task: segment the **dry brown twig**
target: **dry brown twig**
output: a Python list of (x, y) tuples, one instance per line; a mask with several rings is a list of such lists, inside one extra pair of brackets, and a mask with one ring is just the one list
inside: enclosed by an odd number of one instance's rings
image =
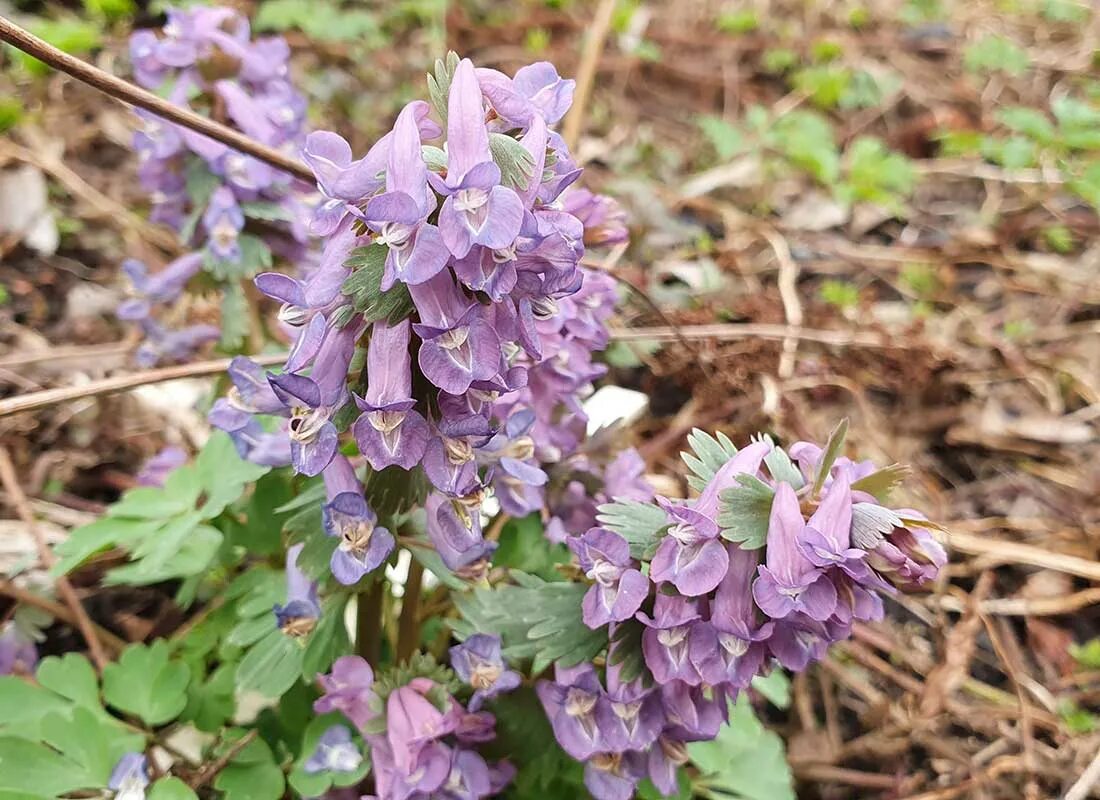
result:
[[(27, 526), (35, 542), (40, 561), (48, 570), (54, 566), (56, 559), (35, 519), (19, 481), (7, 448), (0, 444), (0, 479), (8, 495), (13, 501), (17, 513)], [(88, 615), (67, 577), (63, 575), (56, 577), (55, 582), (58, 592), (71, 612), (77, 628), (87, 643), (90, 656), (98, 671), (102, 671), (110, 661), (99, 638), (96, 627)]]
[[(76, 617), (69, 607), (17, 585), (6, 579), (0, 579), (0, 595), (4, 595), (21, 604), (38, 608), (48, 613), (52, 616), (76, 627), (78, 623)], [(104, 644), (116, 654), (122, 651), (128, 643), (111, 632), (95, 624), (95, 629), (98, 637)]]
[(253, 728), (238, 740), (218, 759), (202, 769), (189, 783), (191, 790), (197, 790), (213, 779), (258, 736), (258, 729)]
[(108, 73), (49, 44), (0, 15), (0, 40), (85, 83), (125, 103), (136, 106), (218, 141), (312, 184), (315, 176), (306, 165), (285, 153), (256, 141), (236, 130), (167, 101), (155, 94)]
[(588, 31), (584, 49), (578, 69), (573, 104), (565, 119), (562, 131), (563, 138), (570, 149), (574, 151), (582, 131), (589, 101), (615, 8), (615, 0), (601, 0)]

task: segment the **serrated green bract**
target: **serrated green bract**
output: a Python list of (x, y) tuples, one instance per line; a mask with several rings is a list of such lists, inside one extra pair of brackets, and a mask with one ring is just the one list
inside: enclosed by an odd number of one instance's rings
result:
[(224, 794), (224, 800), (277, 800), (282, 797), (285, 790), (284, 774), (268, 744), (259, 737), (248, 743), (215, 778), (214, 787)]
[(740, 474), (735, 478), (740, 485), (723, 489), (719, 496), (719, 513), (717, 521), (720, 529), (720, 535), (729, 541), (739, 543), (742, 549), (751, 550), (764, 546), (767, 536), (771, 509), (775, 494), (774, 489), (756, 477), (748, 474)]
[(666, 513), (656, 505), (634, 501), (618, 501), (600, 505), (598, 509), (597, 520), (602, 526), (619, 534), (629, 543), (632, 557), (640, 559), (651, 556), (654, 551), (662, 533), (670, 525)]
[[(785, 450), (776, 446), (765, 456), (764, 461), (772, 478), (777, 482), (785, 482), (791, 485), (796, 491), (805, 485), (805, 480), (801, 472), (793, 463)], [(770, 438), (764, 437), (770, 442)]]
[(422, 156), (429, 171), (440, 172), (446, 170), (448, 160), (446, 151), (438, 147), (427, 145), (422, 145)]
[(723, 465), (738, 453), (738, 449), (726, 435), (720, 432), (715, 437), (697, 428), (688, 435), (687, 440), (692, 453), (681, 452), (681, 457), (693, 474), (688, 479), (689, 486), (697, 491), (701, 491)]
[(494, 161), (500, 169), (502, 185), (515, 189), (524, 189), (530, 184), (535, 165), (534, 158), (520, 142), (511, 136), (495, 132), (489, 134), (489, 142), (491, 154)]
[(460, 60), (458, 55), (453, 51), (449, 51), (445, 59), (437, 59), (434, 66), (434, 71), (426, 76), (430, 102), (444, 127), (447, 125), (448, 115), (448, 100), (450, 88), (454, 73)]
[(453, 624), (454, 632), (463, 639), (476, 632), (493, 633), (502, 638), (504, 656), (513, 659), (533, 659), (532, 673), (537, 674), (555, 662), (569, 667), (592, 658), (608, 645), (607, 629), (590, 630), (582, 621), (581, 603), (588, 586), (579, 583), (549, 582), (523, 573), (512, 572), (516, 584), (480, 589), (455, 599), (455, 605), (464, 619)]
[(713, 741), (688, 744), (689, 757), (702, 775), (697, 782), (699, 787), (719, 795), (755, 800), (794, 800), (795, 796), (790, 768), (786, 760), (783, 743), (779, 736), (763, 727), (756, 718), (746, 698), (742, 696), (731, 708), (729, 721)]
[(855, 503), (852, 508), (851, 542), (853, 546), (867, 550), (872, 550), (883, 541), (884, 537), (889, 534), (897, 527), (903, 527), (903, 520), (894, 511), (874, 503)]
[(362, 315), (367, 322), (385, 319), (393, 325), (408, 317), (415, 309), (405, 283), (398, 282), (388, 291), (381, 291), (381, 283), (389, 248), (379, 243), (354, 249), (344, 264), (354, 271), (343, 283), (341, 291), (349, 300), (354, 311)]
[(106, 703), (116, 709), (139, 718), (150, 726), (162, 725), (177, 718), (187, 705), (187, 690), (191, 676), (187, 664), (170, 660), (170, 648), (167, 641), (159, 640), (148, 646), (139, 644), (129, 646), (115, 663), (109, 664), (103, 669), (103, 693)]

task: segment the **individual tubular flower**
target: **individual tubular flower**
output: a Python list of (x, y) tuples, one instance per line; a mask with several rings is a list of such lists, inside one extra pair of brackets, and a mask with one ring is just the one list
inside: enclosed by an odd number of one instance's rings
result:
[(360, 450), (375, 471), (396, 465), (407, 470), (417, 465), (423, 457), (429, 438), (428, 423), (414, 407), (416, 403), (411, 391), (411, 367), (409, 351), (410, 323), (406, 320), (394, 325), (381, 321), (373, 323), (368, 351), (368, 386), (363, 398), (355, 398), (358, 407), (363, 413), (354, 424), (353, 431)]
[(349, 773), (358, 770), (363, 761), (363, 755), (353, 740), (351, 730), (343, 725), (334, 725), (325, 730), (317, 742), (316, 748), (302, 766), (304, 773), (315, 774), (322, 772), (340, 772)]
[(362, 731), (375, 713), (371, 708), (371, 701), (373, 694), (374, 673), (368, 662), (357, 656), (342, 656), (333, 663), (330, 674), (323, 674), (317, 677), (324, 694), (314, 702), (313, 709), (320, 714), (338, 711), (348, 718), (358, 730)]
[(569, 538), (568, 544), (588, 578), (594, 581), (583, 600), (583, 620), (587, 626), (594, 629), (611, 622), (623, 621), (634, 616), (649, 593), (650, 582), (637, 568), (637, 563), (631, 558), (628, 542), (617, 534), (603, 528), (592, 528), (580, 537)]
[(304, 547), (302, 543), (288, 548), (286, 559), (286, 573), (287, 589), (285, 605), (274, 605), (274, 612), (279, 629), (289, 636), (299, 637), (307, 635), (313, 630), (321, 613), (321, 609), (316, 584), (303, 574), (297, 564), (297, 560)]
[(501, 655), (501, 643), (499, 637), (486, 634), (474, 634), (461, 644), (450, 648), (451, 666), (459, 677), (475, 690), (468, 705), (470, 711), (478, 711), (485, 700), (518, 687), (521, 681), (519, 674), (506, 668)]
[(608, 748), (607, 731), (614, 727), (612, 711), (604, 688), (591, 664), (584, 664), (568, 669), (556, 667), (554, 681), (539, 681), (536, 691), (551, 724), (557, 741), (568, 754), (582, 762)]
[(168, 446), (144, 462), (135, 478), (136, 484), (140, 486), (153, 487), (163, 487), (165, 481), (170, 473), (187, 462), (189, 457), (186, 451), (178, 447)]
[(655, 599), (653, 617), (639, 613), (639, 618), (646, 627), (642, 640), (642, 648), (647, 667), (659, 684), (663, 685), (679, 680), (688, 685), (699, 685), (702, 679), (690, 657), (690, 633), (702, 616), (698, 603), (689, 598), (659, 593)]
[(362, 488), (349, 461), (343, 455), (336, 455), (323, 472), (328, 501), (323, 507), (323, 524), (326, 535), (339, 538), (339, 543), (331, 558), (330, 568), (335, 579), (345, 585), (352, 585), (384, 563), (395, 546), (394, 537), (387, 529), (378, 525), (377, 516), (367, 504)]
[(146, 793), (146, 788), (150, 782), (147, 774), (148, 764), (146, 756), (141, 753), (131, 752), (123, 755), (115, 765), (108, 780), (108, 788), (115, 792), (114, 796), (115, 800), (144, 800)]
[(0, 675), (32, 675), (38, 662), (38, 654), (34, 641), (28, 637), (13, 623), (6, 623), (0, 635)]

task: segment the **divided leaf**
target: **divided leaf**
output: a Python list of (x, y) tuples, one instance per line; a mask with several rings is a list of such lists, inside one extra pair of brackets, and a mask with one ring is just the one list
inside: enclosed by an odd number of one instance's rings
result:
[(910, 469), (907, 465), (894, 464), (883, 468), (869, 475), (854, 482), (851, 487), (853, 491), (861, 491), (873, 495), (880, 503), (885, 503), (894, 489), (898, 487), (910, 474)]
[(463, 618), (452, 625), (457, 637), (464, 639), (476, 632), (492, 633), (501, 637), (506, 658), (533, 659), (532, 672), (536, 674), (556, 662), (569, 667), (592, 658), (607, 646), (608, 638), (606, 629), (590, 630), (583, 622), (581, 616), (582, 599), (588, 587), (583, 584), (562, 582), (546, 582), (534, 576), (514, 571), (511, 576), (519, 584), (477, 589), (472, 593), (455, 598), (455, 604)]
[(603, 504), (598, 507), (597, 521), (604, 527), (619, 534), (630, 544), (631, 554), (634, 558), (642, 559), (652, 554), (655, 549), (661, 534), (669, 525), (666, 513), (656, 505), (634, 501), (617, 501), (611, 503)]
[(757, 719), (747, 699), (743, 695), (731, 706), (729, 720), (713, 741), (688, 744), (688, 756), (702, 774), (698, 784), (716, 795), (743, 798), (747, 800), (795, 800), (791, 770), (785, 756), (783, 741), (777, 734), (765, 728)]
[(385, 319), (391, 323), (396, 323), (408, 317), (415, 309), (408, 290), (404, 283), (398, 282), (388, 291), (381, 291), (381, 282), (389, 249), (384, 245), (375, 243), (352, 251), (345, 264), (354, 271), (344, 282), (340, 292), (348, 297), (355, 312), (362, 314), (367, 322)]
[(170, 646), (166, 640), (161, 639), (148, 646), (139, 644), (132, 645), (124, 651), (117, 662), (107, 665), (103, 672), (103, 691), (106, 702), (116, 709), (138, 717), (151, 726), (162, 725), (177, 718), (187, 705), (187, 690), (191, 677), (187, 664), (170, 660)]
[(523, 189), (529, 185), (534, 171), (534, 158), (518, 140), (505, 134), (493, 132), (489, 136), (489, 142), (492, 159), (500, 167), (502, 185), (515, 189)]
[(686, 438), (692, 453), (681, 452), (681, 457), (693, 474), (688, 479), (689, 486), (696, 491), (701, 491), (719, 469), (737, 453), (738, 449), (726, 435), (720, 432), (715, 437), (696, 427)]
[(771, 509), (775, 494), (775, 490), (756, 477), (748, 474), (740, 474), (736, 477), (740, 486), (731, 487), (722, 491), (719, 496), (719, 512), (718, 521), (721, 536), (730, 541), (739, 543), (742, 549), (751, 550), (760, 548), (766, 543)]

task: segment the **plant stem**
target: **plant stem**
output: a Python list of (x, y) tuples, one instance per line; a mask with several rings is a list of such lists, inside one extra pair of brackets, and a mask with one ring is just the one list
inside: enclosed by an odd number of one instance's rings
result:
[(381, 652), (381, 644), (382, 616), (385, 584), (384, 579), (379, 578), (365, 591), (358, 595), (356, 634), (356, 652), (375, 668), (379, 665)]
[(423, 565), (415, 558), (411, 558), (405, 588), (399, 622), (396, 656), (399, 663), (408, 660), (418, 647), (420, 638), (419, 617), (419, 611), (423, 571)]

